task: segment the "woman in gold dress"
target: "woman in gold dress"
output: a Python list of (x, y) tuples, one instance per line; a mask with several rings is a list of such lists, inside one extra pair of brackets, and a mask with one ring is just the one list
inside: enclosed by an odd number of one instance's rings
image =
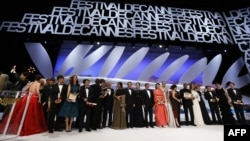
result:
[(125, 105), (126, 107), (125, 102), (125, 94), (123, 90), (123, 87), (122, 82), (118, 82), (117, 85), (117, 89), (115, 90), (114, 97), (113, 115), (113, 121), (112, 128), (115, 129), (123, 129), (127, 128), (126, 123), (126, 118)]

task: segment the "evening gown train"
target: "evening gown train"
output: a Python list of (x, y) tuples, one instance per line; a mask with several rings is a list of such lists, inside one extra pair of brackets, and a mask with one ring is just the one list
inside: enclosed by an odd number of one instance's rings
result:
[(199, 103), (202, 114), (203, 119), (204, 123), (208, 125), (209, 124), (211, 124), (211, 120), (208, 113), (205, 103), (205, 100), (204, 102), (203, 97), (200, 91), (197, 91), (200, 97), (200, 99)]
[(166, 104), (165, 102), (166, 106), (167, 111), (168, 110), (167, 114), (168, 112), (168, 117), (169, 121), (168, 126), (171, 127), (176, 127), (175, 119), (173, 109), (171, 103), (170, 98), (167, 94), (166, 96)]
[[(39, 133), (46, 132), (47, 130), (47, 126), (46, 121), (44, 117), (44, 113), (43, 109), (42, 104), (38, 102), (38, 94), (31, 92), (26, 92), (26, 94), (17, 101), (13, 111), (12, 117), (9, 124), (9, 127), (6, 133), (9, 134), (17, 134), (19, 126), (20, 126), (22, 117), (25, 110), (26, 102), (28, 102), (28, 99), (30, 99), (29, 105), (28, 106), (26, 115), (24, 119), (23, 125), (21, 130), (19, 136), (25, 136)], [(3, 131), (7, 122), (9, 115), (10, 114), (6, 115), (0, 124), (0, 133), (3, 133)]]
[[(113, 123), (111, 128), (114, 129), (125, 129), (127, 128), (126, 121), (125, 103), (125, 93), (124, 95), (123, 89), (117, 89), (114, 95), (114, 101), (113, 112)], [(120, 100), (118, 100), (115, 96), (120, 96)]]
[(201, 125), (205, 125), (202, 115), (202, 114), (199, 102), (200, 101), (200, 97), (197, 91), (191, 90), (192, 95), (196, 98), (192, 100), (193, 104), (194, 119), (194, 123), (199, 126)]
[(135, 100), (136, 98), (135, 103), (134, 112), (133, 110), (134, 114), (134, 127), (145, 127), (144, 117), (142, 103), (142, 98), (141, 100), (142, 95), (141, 90), (135, 90)]

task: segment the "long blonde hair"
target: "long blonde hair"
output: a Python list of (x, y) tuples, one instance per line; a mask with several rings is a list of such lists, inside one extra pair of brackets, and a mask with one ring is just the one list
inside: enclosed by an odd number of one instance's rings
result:
[(5, 90), (8, 82), (9, 80), (9, 76), (6, 74), (1, 74), (0, 77), (0, 90)]

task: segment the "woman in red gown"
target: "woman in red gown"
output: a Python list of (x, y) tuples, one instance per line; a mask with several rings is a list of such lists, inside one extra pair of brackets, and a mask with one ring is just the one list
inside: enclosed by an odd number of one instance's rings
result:
[[(6, 134), (16, 134), (20, 136), (25, 136), (39, 133), (46, 132), (47, 130), (47, 126), (42, 105), (40, 99), (41, 101), (40, 90), (40, 82), (41, 77), (40, 75), (36, 75), (35, 77), (35, 81), (28, 84), (28, 89), (20, 99), (16, 102), (11, 119), (9, 123), (9, 128), (8, 126)], [(2, 121), (0, 124), (0, 133), (3, 133), (3, 131), (7, 122), (9, 115), (7, 115)], [(20, 127), (20, 132), (18, 133), (19, 129)], [(24, 114), (24, 119), (23, 117)]]
[(168, 116), (167, 112), (168, 112), (166, 107), (165, 105), (166, 99), (163, 91), (162, 91), (159, 83), (156, 83), (154, 93), (153, 91), (154, 95), (155, 111), (155, 118), (156, 124), (157, 126), (164, 127), (168, 124), (169, 120), (167, 114)]

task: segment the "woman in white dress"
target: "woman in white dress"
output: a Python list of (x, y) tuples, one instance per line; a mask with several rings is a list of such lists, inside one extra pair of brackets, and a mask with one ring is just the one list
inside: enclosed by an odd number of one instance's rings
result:
[(169, 95), (167, 95), (166, 98), (166, 104), (165, 102), (166, 106), (167, 110), (168, 108), (168, 113), (169, 121), (168, 126), (171, 127), (175, 127), (173, 128), (178, 127), (176, 125), (174, 116), (171, 103), (169, 97)]
[(198, 126), (205, 125), (202, 115), (201, 109), (199, 104), (200, 98), (199, 94), (198, 93), (195, 89), (195, 84), (191, 83), (190, 85), (190, 89), (191, 93), (195, 98), (192, 100), (193, 104), (194, 120), (194, 124), (196, 124)]
[(167, 116), (169, 117), (169, 121), (168, 126), (171, 127), (175, 127), (173, 128), (177, 127), (175, 122), (174, 115), (172, 110), (172, 106), (170, 101), (169, 96), (168, 88), (166, 84), (166, 81), (162, 81), (161, 88), (162, 91), (164, 92), (166, 100), (165, 98), (166, 103), (165, 101), (166, 108), (168, 109), (168, 114)]

